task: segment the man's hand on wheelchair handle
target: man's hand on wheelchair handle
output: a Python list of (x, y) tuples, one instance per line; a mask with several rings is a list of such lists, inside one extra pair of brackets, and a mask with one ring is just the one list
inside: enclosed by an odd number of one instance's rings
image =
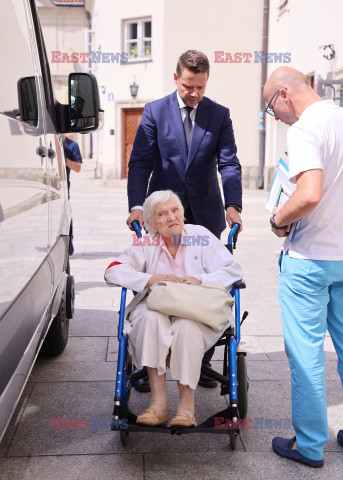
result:
[(228, 206), (226, 210), (226, 220), (230, 228), (232, 228), (232, 226), (235, 222), (236, 223), (240, 224), (240, 228), (238, 232), (239, 234), (243, 229), (243, 225), (241, 217), (239, 212), (233, 207)]
[(139, 223), (141, 231), (143, 227), (143, 211), (139, 209), (133, 209), (130, 213), (130, 214), (126, 222), (130, 230), (134, 230), (132, 226), (131, 225), (132, 222), (136, 220)]

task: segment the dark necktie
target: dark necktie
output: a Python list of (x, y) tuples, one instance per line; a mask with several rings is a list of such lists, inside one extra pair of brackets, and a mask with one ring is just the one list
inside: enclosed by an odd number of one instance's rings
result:
[(191, 141), (192, 136), (193, 126), (192, 122), (190, 118), (190, 114), (194, 108), (186, 106), (188, 107), (185, 107), (186, 111), (186, 116), (184, 120), (184, 125), (185, 135), (187, 147), (188, 152), (189, 152)]

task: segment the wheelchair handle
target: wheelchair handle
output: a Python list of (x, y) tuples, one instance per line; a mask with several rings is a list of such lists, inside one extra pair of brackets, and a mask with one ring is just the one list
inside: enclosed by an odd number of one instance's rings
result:
[(233, 224), (228, 237), (228, 243), (229, 245), (233, 244), (233, 247), (235, 250), (237, 241), (239, 229), (241, 225), (239, 223), (235, 223)]
[(234, 223), (232, 226), (232, 227), (228, 236), (228, 243), (226, 246), (230, 252), (231, 254), (233, 251), (233, 249), (236, 249), (236, 246), (238, 235), (239, 230), (241, 225), (238, 223)]
[(132, 224), (130, 224), (135, 231), (136, 234), (139, 239), (140, 237), (141, 239), (142, 235), (140, 228), (140, 225), (138, 221), (136, 220), (135, 220), (130, 223)]

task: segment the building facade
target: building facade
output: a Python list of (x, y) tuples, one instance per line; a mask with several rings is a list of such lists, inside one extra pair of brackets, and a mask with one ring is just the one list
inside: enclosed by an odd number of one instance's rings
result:
[[(73, 53), (81, 54), (89, 51), (90, 26), (91, 24), (89, 12), (85, 9), (85, 1), (77, 0), (36, 0), (39, 15), (42, 27), (55, 95), (57, 100), (61, 103), (68, 104), (68, 77), (69, 73), (78, 72), (86, 72), (89, 70), (88, 61), (82, 62), (82, 55), (78, 57), (78, 61), (74, 61)], [(73, 134), (74, 140), (79, 144), (83, 157), (86, 158), (92, 154), (92, 143), (89, 135)]]
[[(263, 0), (240, 0), (214, 0), (210, 2), (200, 0), (195, 7), (192, 2), (161, 0), (118, 0), (114, 2), (110, 0), (85, 0), (92, 17), (92, 43), (93, 57), (92, 70), (96, 75), (100, 86), (102, 107), (105, 111), (105, 124), (102, 134), (102, 140), (98, 145), (98, 172), (106, 184), (127, 176), (127, 165), (135, 135), (145, 104), (169, 94), (175, 90), (173, 78), (178, 57), (187, 49), (196, 49), (208, 54), (211, 70), (205, 95), (230, 109), (238, 150), (238, 156), (242, 165), (244, 187), (256, 187), (259, 147), (259, 122), (261, 79), (261, 60), (254, 54), (262, 49), (262, 24)], [(131, 95), (130, 86), (138, 86), (137, 96)]]
[[(314, 89), (324, 98), (333, 98), (339, 105), (343, 106), (343, 42), (340, 28), (343, 15), (343, 2), (339, 0), (328, 0), (324, 3), (320, 0), (270, 0), (269, 27), (269, 52), (290, 52), (291, 56), (290, 66), (299, 70), (309, 78)], [(266, 140), (265, 173), (266, 185), (270, 184), (274, 171), (275, 165), (281, 156), (287, 162), (287, 151), (286, 134), (289, 127), (267, 115), (266, 130)], [(268, 63), (268, 77), (278, 65)]]

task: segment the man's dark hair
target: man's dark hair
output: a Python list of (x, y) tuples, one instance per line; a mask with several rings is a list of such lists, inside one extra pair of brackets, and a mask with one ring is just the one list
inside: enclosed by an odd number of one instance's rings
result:
[(178, 77), (182, 76), (183, 69), (185, 68), (195, 73), (202, 73), (206, 72), (209, 76), (210, 67), (208, 57), (203, 53), (199, 51), (195, 50), (188, 50), (179, 57), (176, 68), (176, 72)]

